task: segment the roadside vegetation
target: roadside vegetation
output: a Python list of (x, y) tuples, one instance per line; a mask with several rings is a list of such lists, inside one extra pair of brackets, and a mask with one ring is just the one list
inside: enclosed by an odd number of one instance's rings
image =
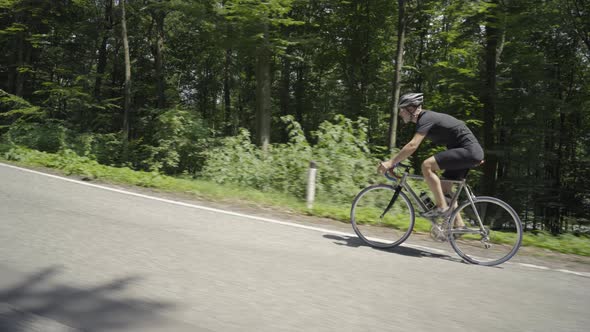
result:
[[(161, 174), (157, 172), (135, 171), (125, 167), (115, 167), (102, 165), (87, 157), (81, 157), (71, 150), (63, 150), (56, 153), (49, 153), (10, 145), (5, 143), (0, 145), (0, 160), (23, 166), (36, 167), (46, 167), (58, 170), (65, 175), (74, 175), (89, 180), (98, 180), (118, 184), (130, 185), (151, 188), (168, 192), (190, 194), (202, 199), (208, 200), (232, 202), (241, 202), (245, 204), (255, 204), (291, 212), (334, 219), (345, 223), (349, 223), (350, 202), (330, 202), (322, 198), (315, 202), (312, 209), (307, 209), (306, 205), (301, 198), (287, 192), (281, 192), (274, 189), (264, 191), (227, 183), (221, 184), (212, 179), (204, 180), (182, 177), (174, 177)], [(524, 233), (523, 246), (537, 247), (563, 253), (590, 256), (590, 238), (585, 235), (563, 234), (557, 236), (541, 231)], [(430, 225), (427, 221), (421, 218), (417, 218), (414, 230), (418, 232), (428, 233)]]

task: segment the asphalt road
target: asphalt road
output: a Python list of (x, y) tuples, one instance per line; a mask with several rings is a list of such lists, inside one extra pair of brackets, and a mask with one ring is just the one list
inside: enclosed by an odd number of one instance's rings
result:
[(590, 325), (590, 279), (586, 276), (509, 264), (494, 268), (464, 264), (456, 257), (425, 248), (404, 247), (391, 251), (376, 250), (363, 245), (353, 236), (316, 228), (297, 227), (288, 220), (283, 223), (139, 196), (104, 189), (0, 165), (0, 331), (357, 331), (586, 331)]

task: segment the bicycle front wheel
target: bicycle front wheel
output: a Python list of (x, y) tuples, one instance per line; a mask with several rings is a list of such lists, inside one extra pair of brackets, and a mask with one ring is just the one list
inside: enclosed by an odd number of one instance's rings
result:
[(450, 244), (460, 257), (470, 263), (489, 266), (498, 265), (508, 260), (516, 254), (522, 242), (522, 224), (517, 214), (507, 203), (492, 197), (476, 197), (473, 204), (469, 201), (462, 203), (451, 217), (448, 226), (448, 236)]
[[(393, 203), (395, 188), (389, 185), (380, 184), (367, 187), (358, 194), (353, 201), (351, 211), (351, 223), (355, 232), (364, 242), (373, 247), (380, 248), (392, 248), (404, 242), (409, 236), (413, 228), (415, 219), (414, 210), (411, 202), (405, 194), (401, 191)], [(390, 206), (389, 210), (386, 209)]]

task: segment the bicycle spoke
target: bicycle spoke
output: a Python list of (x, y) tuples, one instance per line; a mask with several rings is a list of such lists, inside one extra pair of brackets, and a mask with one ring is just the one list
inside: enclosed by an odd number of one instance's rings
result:
[(519, 248), (522, 238), (522, 227), (519, 218), (508, 205), (500, 200), (489, 197), (480, 197), (472, 204), (468, 202), (462, 204), (455, 215), (454, 221), (449, 225), (450, 243), (457, 253), (468, 262), (485, 265), (497, 265), (511, 258)]
[(408, 198), (401, 192), (396, 198), (394, 196), (395, 191), (393, 187), (386, 185), (376, 185), (367, 188), (360, 192), (353, 202), (351, 213), (351, 221), (353, 228), (357, 234), (363, 241), (372, 246), (382, 248), (389, 248), (394, 247), (402, 243), (410, 234), (414, 224), (414, 213), (413, 208)]

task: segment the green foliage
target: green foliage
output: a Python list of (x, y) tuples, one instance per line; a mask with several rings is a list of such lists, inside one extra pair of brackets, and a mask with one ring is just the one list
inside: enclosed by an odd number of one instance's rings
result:
[(323, 122), (314, 134), (318, 142), (313, 148), (313, 157), (318, 165), (318, 189), (319, 196), (336, 202), (349, 203), (362, 187), (377, 180), (376, 171), (378, 160), (372, 157), (369, 150), (366, 119), (361, 118), (357, 121), (353, 121), (338, 114), (332, 122)]
[(189, 173), (193, 174), (201, 168), (204, 162), (202, 154), (208, 145), (207, 138), (211, 136), (210, 132), (202, 119), (197, 113), (186, 110), (177, 108), (164, 111), (153, 111), (161, 113), (156, 118), (153, 124), (152, 131), (153, 129), (152, 145), (144, 144), (140, 141), (133, 142), (135, 147), (131, 149), (136, 151), (135, 166), (141, 169), (147, 169), (151, 171), (161, 171), (168, 174), (177, 174), (185, 171)]
[(66, 129), (60, 121), (49, 121), (42, 123), (28, 123), (21, 121), (11, 126), (5, 136), (7, 141), (13, 144), (25, 146), (34, 149), (47, 152), (56, 152), (62, 149), (66, 144)]
[(571, 234), (566, 234), (557, 236), (553, 235), (548, 232), (538, 232), (535, 234), (528, 233), (523, 236), (523, 246), (532, 246), (558, 251), (564, 253), (568, 253), (586, 256), (590, 256), (590, 239), (585, 236), (578, 236)]
[(29, 123), (21, 121), (11, 126), (5, 136), (5, 140), (9, 143), (47, 152), (56, 152), (64, 150), (70, 150), (81, 156), (93, 159), (104, 165), (123, 165), (128, 161), (137, 169), (162, 172), (170, 174), (178, 174), (184, 172), (193, 174), (202, 167), (203, 161), (202, 151), (208, 147), (207, 139), (210, 135), (205, 125), (198, 115), (184, 110), (173, 109), (162, 112), (155, 120), (153, 126), (153, 139), (154, 145), (147, 144), (141, 139), (131, 141), (128, 146), (129, 160), (123, 160), (124, 143), (120, 133), (99, 134), (95, 133), (81, 133), (65, 127), (62, 121), (53, 120), (42, 123)]
[(204, 153), (206, 162), (201, 174), (204, 178), (220, 183), (227, 183), (254, 188), (264, 191), (274, 191), (292, 194), (301, 198), (305, 193), (306, 172), (311, 156), (311, 150), (304, 137), (300, 127), (289, 117), (283, 119), (289, 124), (289, 131), (290, 141), (286, 144), (272, 144), (266, 153), (251, 143), (249, 131), (242, 129), (238, 136), (223, 138), (220, 146), (212, 148)]
[[(89, 152), (86, 151), (80, 155), (88, 155), (94, 159), (99, 163), (105, 165), (120, 165), (122, 160), (121, 156), (123, 148), (123, 144), (120, 133), (110, 133), (108, 134), (95, 134), (88, 138), (91, 142), (91, 148)], [(74, 146), (78, 146), (75, 143)]]
[(79, 117), (80, 113), (95, 107), (102, 108), (94, 103), (92, 96), (85, 88), (88, 84), (88, 77), (81, 75), (77, 77), (71, 77), (71, 73), (64, 69), (60, 69), (59, 73), (65, 77), (67, 84), (51, 82), (43, 82), (40, 89), (35, 92), (35, 94), (44, 97), (43, 104), (48, 111), (54, 114), (58, 114), (62, 116), (69, 113)]
[(1, 155), (7, 152), (11, 149), (14, 148), (14, 145), (8, 142), (1, 140), (0, 141), (0, 155)]
[(43, 118), (44, 114), (39, 107), (34, 106), (22, 98), (8, 93), (0, 89), (0, 135), (13, 123), (19, 120), (26, 121), (34, 121)]
[(303, 204), (289, 196), (273, 193), (269, 195), (247, 188), (240, 188), (227, 185), (221, 186), (215, 183), (198, 180), (191, 180), (169, 177), (156, 172), (134, 171), (126, 167), (114, 167), (102, 165), (91, 159), (77, 156), (73, 151), (67, 149), (55, 154), (47, 153), (16, 146), (11, 146), (9, 150), (1, 154), (0, 158), (21, 164), (54, 168), (60, 170), (67, 175), (73, 175), (82, 176), (89, 179), (99, 179), (110, 182), (154, 188), (176, 192), (189, 193), (204, 197), (208, 199), (223, 200), (247, 200), (251, 202), (257, 202), (303, 210)]
[(289, 116), (282, 119), (288, 126), (289, 142), (285, 144), (273, 144), (266, 153), (251, 143), (249, 132), (243, 129), (238, 136), (223, 139), (221, 145), (206, 152), (206, 164), (201, 175), (205, 178), (221, 183), (228, 183), (255, 188), (265, 191), (275, 191), (289, 193), (301, 198), (305, 195), (308, 168), (310, 161), (315, 161), (319, 169), (317, 177), (317, 192), (320, 199), (335, 202), (349, 202), (361, 187), (375, 179), (375, 168), (378, 162), (371, 157), (367, 143), (366, 120), (351, 121), (342, 116), (336, 116), (334, 123), (324, 122), (314, 134), (317, 144), (313, 147), (309, 145), (299, 124)]
[(78, 155), (97, 160), (99, 163), (107, 165), (116, 165), (120, 164), (120, 158), (122, 147), (122, 141), (119, 134), (80, 134), (72, 130), (65, 127), (62, 122), (53, 120), (42, 123), (29, 123), (20, 121), (11, 126), (9, 131), (2, 137), (6, 144), (23, 146), (28, 148), (51, 153), (66, 150), (70, 150), (74, 152)]

